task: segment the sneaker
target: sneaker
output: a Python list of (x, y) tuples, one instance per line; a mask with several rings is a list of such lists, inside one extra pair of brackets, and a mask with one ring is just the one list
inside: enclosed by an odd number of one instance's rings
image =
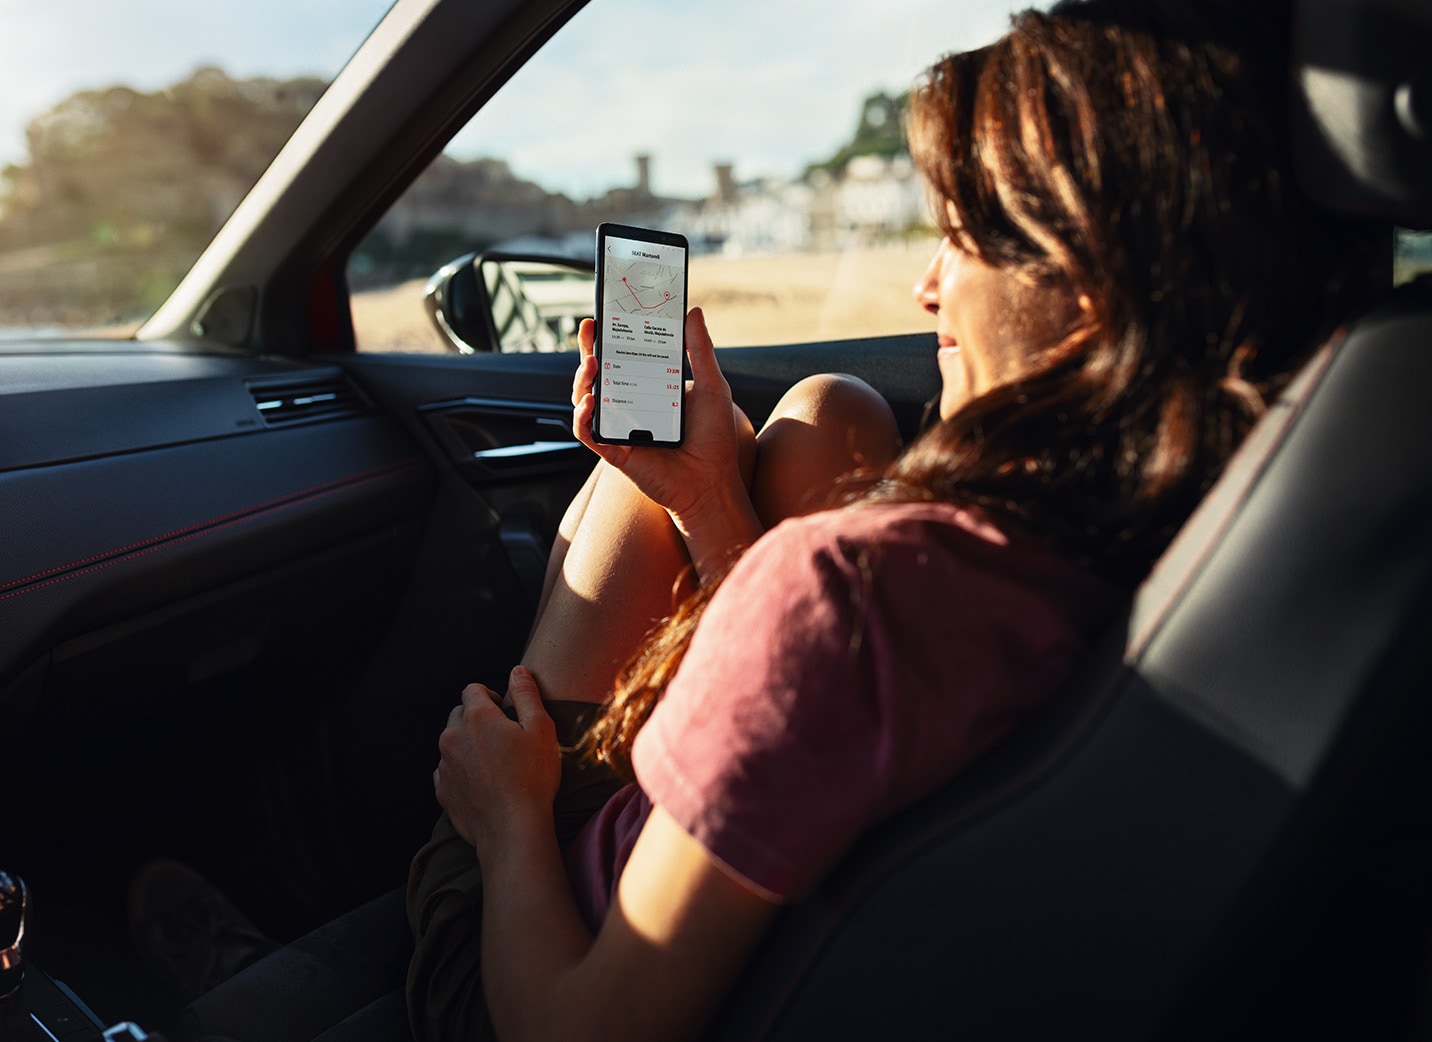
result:
[(129, 918), (132, 940), (145, 965), (176, 988), (189, 1002), (276, 950), (280, 945), (262, 933), (219, 889), (196, 872), (179, 862), (163, 860), (147, 864), (135, 877), (129, 894)]

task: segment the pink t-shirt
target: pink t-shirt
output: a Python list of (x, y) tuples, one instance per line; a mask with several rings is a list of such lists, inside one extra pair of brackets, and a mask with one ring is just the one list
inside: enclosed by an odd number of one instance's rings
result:
[(770, 899), (798, 898), (809, 892), (868, 828), (935, 789), (991, 746), (1027, 713), (1057, 691), (1096, 629), (1106, 622), (1117, 599), (1112, 587), (1043, 548), (1012, 540), (968, 511), (946, 504), (882, 504), (821, 513), (783, 523), (749, 549), (710, 603), (677, 675), (636, 741), (633, 757), (638, 784), (619, 791), (570, 846), (567, 863), (579, 905), (594, 928), (605, 918), (618, 878), (653, 803), (661, 806), (731, 872)]

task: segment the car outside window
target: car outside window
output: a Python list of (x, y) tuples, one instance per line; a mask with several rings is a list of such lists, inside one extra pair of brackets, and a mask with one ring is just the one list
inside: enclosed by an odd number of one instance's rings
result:
[[(902, 135), (903, 95), (939, 53), (982, 44), (1002, 33), (1016, 4), (848, 0), (838, 6), (812, 0), (730, 0), (677, 6), (654, 0), (593, 0), (504, 87), (380, 221), (353, 256), (348, 270), (357, 347), (373, 351), (445, 351), (453, 347), (422, 307), (428, 277), (450, 260), (485, 251), (592, 259), (596, 224), (611, 221), (683, 232), (691, 242), (690, 301), (705, 308), (714, 337), (724, 346), (801, 342), (932, 330), (932, 318), (913, 306), (910, 289), (937, 241)], [(549, 283), (532, 288), (552, 333), (505, 343), (503, 349), (569, 349), (576, 314), (591, 314), (592, 284), (567, 272), (548, 272)], [(504, 312), (511, 311), (506, 283), (489, 274)]]

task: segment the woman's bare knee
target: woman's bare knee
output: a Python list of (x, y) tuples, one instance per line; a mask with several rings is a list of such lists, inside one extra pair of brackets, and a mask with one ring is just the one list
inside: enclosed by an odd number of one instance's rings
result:
[(751, 493), (758, 515), (768, 526), (785, 517), (811, 512), (830, 505), (843, 489), (865, 477), (876, 475), (897, 454), (900, 444), (898, 426), (887, 402), (873, 387), (858, 378), (842, 374), (826, 374), (804, 378), (784, 394), (757, 438), (757, 465)]

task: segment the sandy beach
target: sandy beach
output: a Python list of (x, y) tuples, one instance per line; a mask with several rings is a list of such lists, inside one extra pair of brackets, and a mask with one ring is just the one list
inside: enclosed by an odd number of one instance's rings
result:
[[(742, 257), (705, 256), (692, 259), (689, 284), (691, 303), (704, 308), (713, 337), (719, 346), (746, 346), (933, 331), (935, 320), (915, 307), (910, 295), (911, 286), (927, 264), (937, 242), (933, 240), (840, 253), (765, 255)], [(385, 289), (358, 294), (353, 299), (354, 322), (360, 351), (440, 352), (445, 350), (422, 305), (423, 279)]]

